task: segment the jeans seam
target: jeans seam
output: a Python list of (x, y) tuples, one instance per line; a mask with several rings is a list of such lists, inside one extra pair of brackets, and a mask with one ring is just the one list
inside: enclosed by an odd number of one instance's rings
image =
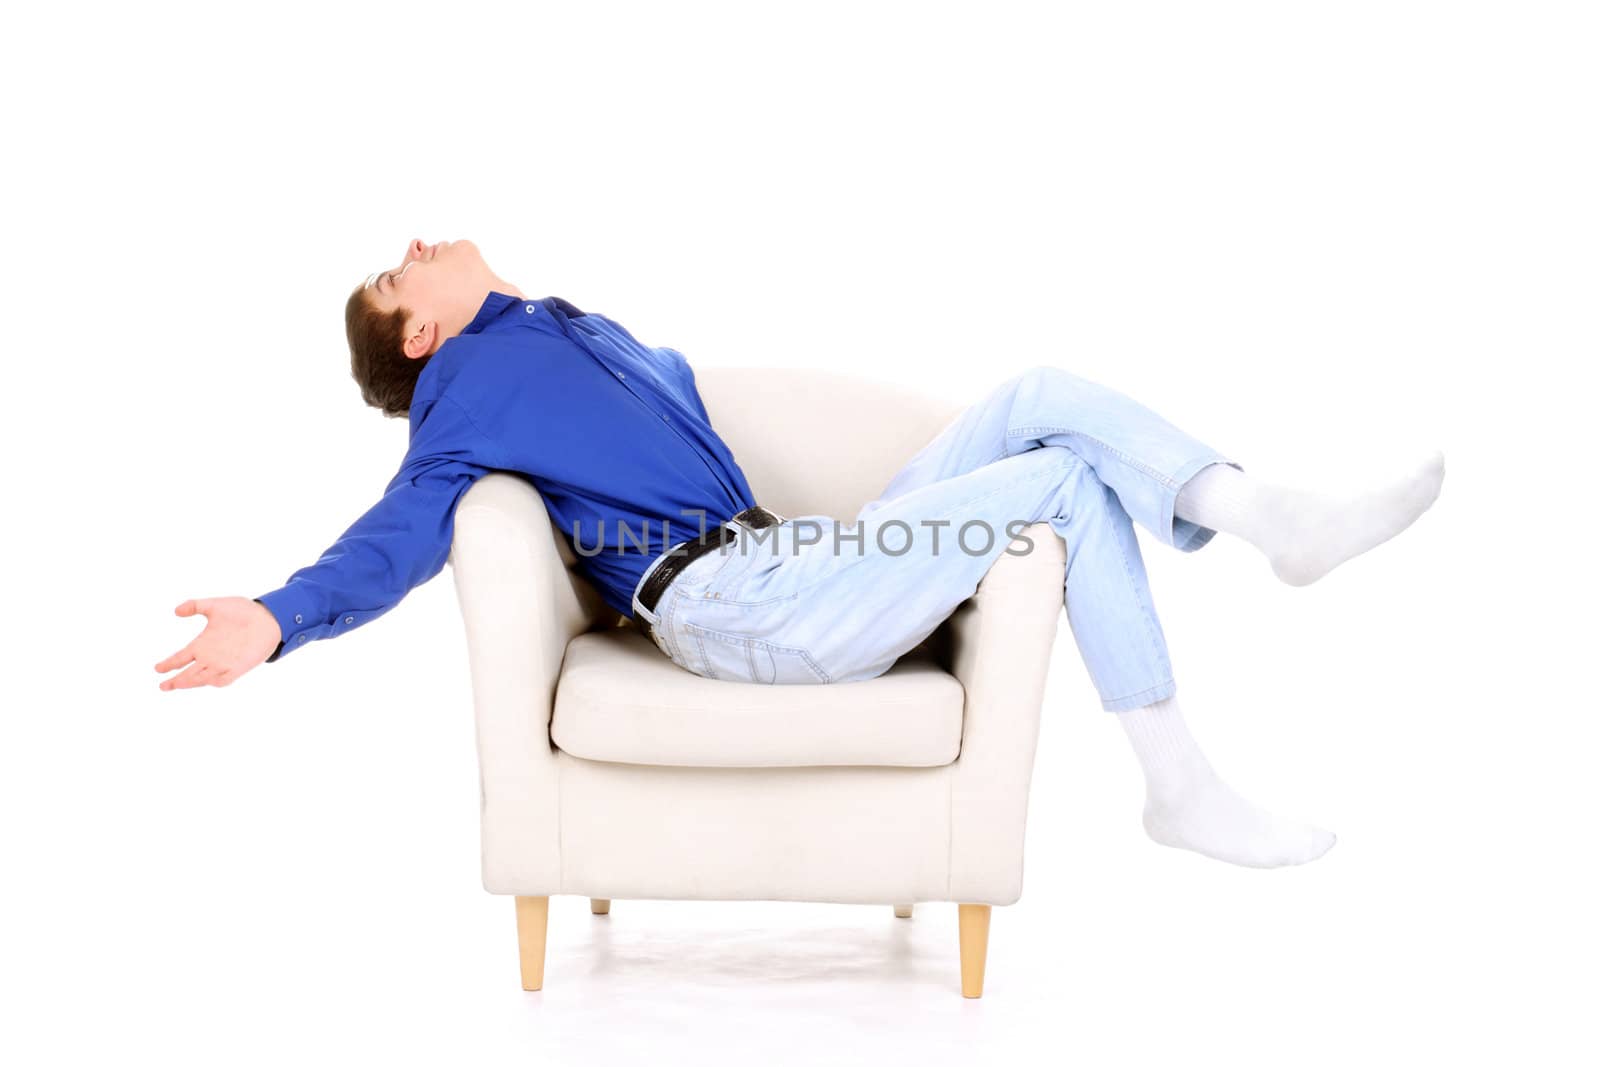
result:
[(711, 663), (711, 659), (706, 651), (702, 634), (690, 623), (686, 623), (685, 627), (693, 636), (698, 647), (701, 660), (701, 665), (705, 673), (704, 676), (714, 679), (718, 677)]
[(1042, 432), (1080, 438), (1094, 443), (1107, 452), (1158, 481), (1167, 489), (1173, 489), (1176, 483), (1170, 477), (1112, 446), (1100, 439), (1083, 431), (1054, 426), (1041, 425), (1012, 428), (1007, 430), (1007, 438), (1023, 436), (1032, 436)]
[[(1157, 638), (1151, 614), (1141, 602), (1140, 613), (1144, 620), (1148, 640), (1158, 663), (1162, 662), (1161, 643)], [(1125, 572), (1131, 587), (1138, 588), (1139, 583), (1135, 579), (1122, 537), (1114, 529), (1110, 533), (1115, 539)], [(1108, 488), (1107, 492), (1114, 492)], [(1070, 597), (1070, 591), (1066, 594)]]
[(662, 635), (666, 645), (669, 659), (683, 659), (682, 652), (673, 636), (673, 628), (676, 612), (681, 594), (675, 593), (669, 589), (658, 603), (656, 613), (659, 620), (654, 626)]

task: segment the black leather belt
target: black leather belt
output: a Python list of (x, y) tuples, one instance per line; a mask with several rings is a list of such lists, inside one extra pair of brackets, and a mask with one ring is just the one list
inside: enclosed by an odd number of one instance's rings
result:
[[(652, 613), (669, 585), (691, 562), (723, 545), (736, 540), (739, 532), (721, 524), (708, 528), (698, 537), (675, 544), (663, 553), (663, 558), (650, 574), (637, 594), (639, 604)], [(756, 505), (732, 516), (732, 522), (750, 529), (758, 529), (780, 525), (785, 519), (765, 507)], [(635, 611), (632, 618), (646, 636), (650, 635), (651, 627), (647, 619)]]

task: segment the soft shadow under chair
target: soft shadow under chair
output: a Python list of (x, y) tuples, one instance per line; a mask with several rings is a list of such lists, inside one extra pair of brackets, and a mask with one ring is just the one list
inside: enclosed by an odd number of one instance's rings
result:
[[(542, 987), (548, 896), (587, 895), (596, 914), (605, 914), (612, 899), (779, 900), (890, 904), (905, 918), (914, 902), (958, 902), (962, 993), (981, 996), (991, 907), (1020, 898), (1027, 799), (1049, 657), (1062, 607), (1065, 546), (1046, 522), (1029, 527), (1030, 554), (1001, 555), (974, 593), (926, 642), (877, 679), (833, 685), (766, 686), (700, 678), (668, 661), (647, 638), (608, 607), (574, 567), (576, 557), (528, 479), (496, 471), (479, 479), (458, 505), (450, 560), (466, 628), (480, 765), (483, 881), (489, 893), (515, 896), (523, 989)], [(959, 413), (957, 408), (881, 383), (810, 370), (707, 368), (697, 374), (702, 400), (761, 503), (785, 516), (826, 515), (849, 523), (908, 459)]]

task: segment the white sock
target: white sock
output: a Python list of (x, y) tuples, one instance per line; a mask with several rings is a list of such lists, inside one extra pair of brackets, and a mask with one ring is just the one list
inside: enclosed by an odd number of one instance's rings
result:
[(1175, 505), (1177, 516), (1208, 528), (1243, 538), (1265, 553), (1279, 579), (1296, 587), (1312, 583), (1339, 564), (1397, 535), (1414, 521), (1437, 499), (1444, 475), (1444, 456), (1437, 450), (1400, 477), (1365, 493), (1337, 496), (1267, 483), (1223, 462), (1207, 466), (1182, 486)]
[(1189, 850), (1227, 862), (1250, 867), (1275, 867), (1309, 862), (1325, 853), (1337, 841), (1334, 833), (1276, 817), (1239, 796), (1218, 777), (1187, 730), (1175, 696), (1137, 709), (1113, 713), (1122, 721), (1145, 775), (1148, 794), (1142, 820), (1148, 836), (1159, 843)]

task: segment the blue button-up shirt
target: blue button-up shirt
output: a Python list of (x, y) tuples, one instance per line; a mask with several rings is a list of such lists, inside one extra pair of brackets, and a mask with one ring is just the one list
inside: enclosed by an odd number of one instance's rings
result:
[(650, 562), (671, 544), (696, 535), (755, 503), (750, 487), (727, 446), (713, 430), (685, 356), (671, 348), (644, 346), (617, 322), (554, 297), (526, 301), (494, 291), (462, 333), (446, 340), (422, 368), (409, 412), (409, 450), (382, 497), (312, 564), (293, 572), (283, 586), (257, 598), (277, 619), (283, 641), (267, 662), (275, 661), (306, 642), (341, 635), (389, 611), (413, 588), (441, 572), (452, 547), (454, 506), (476, 480), (493, 469), (521, 473), (538, 489), (557, 527), (574, 547), (580, 568), (614, 609), (631, 615), (632, 593)]

